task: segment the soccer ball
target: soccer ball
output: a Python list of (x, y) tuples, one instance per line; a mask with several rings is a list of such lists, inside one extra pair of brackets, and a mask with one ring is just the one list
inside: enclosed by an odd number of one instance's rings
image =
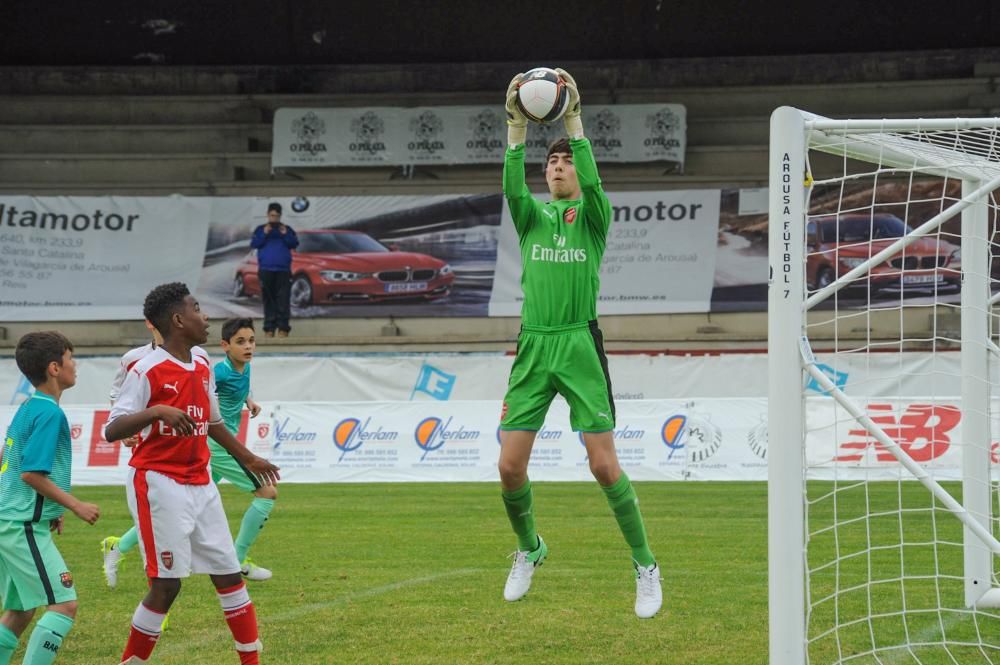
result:
[(560, 119), (567, 109), (569, 102), (569, 94), (564, 82), (554, 70), (546, 67), (540, 67), (529, 70), (521, 77), (518, 84), (516, 104), (518, 108), (528, 120), (539, 123), (548, 123)]

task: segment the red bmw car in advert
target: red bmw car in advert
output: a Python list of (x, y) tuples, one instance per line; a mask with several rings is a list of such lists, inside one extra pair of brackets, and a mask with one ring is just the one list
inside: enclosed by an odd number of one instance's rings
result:
[[(350, 230), (305, 230), (298, 232), (299, 246), (292, 254), (291, 304), (296, 307), (343, 302), (373, 302), (391, 299), (412, 299), (435, 300), (449, 296), (455, 276), (449, 264), (426, 254), (394, 251), (363, 232)], [(255, 249), (237, 267), (232, 293), (237, 296), (259, 296), (261, 291)]]
[[(912, 231), (902, 220), (892, 214), (877, 213), (873, 215), (863, 214), (846, 214), (817, 217), (809, 221), (807, 227), (808, 254), (806, 263), (807, 279), (810, 290), (817, 290), (824, 287), (885, 249), (898, 239)], [(915, 241), (898, 254), (871, 268), (866, 277), (860, 278), (847, 287), (855, 290), (870, 287), (872, 292), (887, 288), (916, 288), (959, 287), (961, 278), (961, 254), (959, 246), (931, 235)]]

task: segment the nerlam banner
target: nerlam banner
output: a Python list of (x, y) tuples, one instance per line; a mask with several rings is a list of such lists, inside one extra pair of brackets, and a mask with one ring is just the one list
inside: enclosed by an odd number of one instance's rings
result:
[[(281, 108), (274, 114), (272, 168), (342, 167), (347, 166), (501, 164), (506, 146), (505, 114), (501, 105), (477, 106), (317, 108)], [(686, 145), (686, 108), (677, 104), (634, 104), (630, 105), (584, 105), (583, 110), (584, 127), (598, 162), (633, 162), (666, 161), (683, 165)], [(527, 158), (540, 163), (544, 159), (548, 144), (565, 134), (562, 121), (544, 125), (531, 123), (526, 144)]]
[[(264, 405), (264, 411), (254, 419), (245, 411), (237, 437), (254, 453), (268, 458), (281, 467), (282, 482), (303, 482), (498, 481), (497, 465), (501, 441), (499, 400), (437, 402), (275, 402)], [(681, 400), (626, 400), (619, 403), (613, 436), (621, 467), (635, 480), (692, 480), (767, 481), (769, 445), (766, 398), (692, 398)], [(961, 479), (963, 447), (990, 465), (993, 481), (1000, 479), (1000, 451), (994, 442), (989, 449), (963, 446), (960, 436), (962, 413), (952, 398), (872, 400), (866, 409), (898, 443), (898, 449), (937, 481)], [(808, 479), (871, 480), (915, 479), (889, 450), (855, 422), (844, 420), (832, 399), (818, 397), (806, 399), (805, 469)], [(123, 484), (132, 452), (118, 442), (107, 442), (103, 434), (108, 415), (107, 406), (66, 406), (64, 410), (70, 426), (74, 485)], [(567, 403), (556, 399), (537, 433), (528, 468), (533, 479), (549, 481), (583, 481), (591, 479), (585, 437), (571, 428)], [(5, 431), (17, 407), (0, 404), (0, 432)]]

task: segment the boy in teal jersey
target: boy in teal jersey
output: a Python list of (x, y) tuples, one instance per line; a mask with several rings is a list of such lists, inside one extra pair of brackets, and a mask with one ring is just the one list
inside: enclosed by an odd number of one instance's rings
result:
[[(251, 417), (257, 417), (261, 408), (250, 398), (250, 364), (255, 348), (255, 334), (253, 322), (250, 318), (236, 318), (225, 321), (222, 327), (222, 348), (227, 356), (213, 367), (220, 409), (227, 429), (235, 435), (239, 432), (242, 411), (245, 404), (249, 408)], [(230, 454), (209, 437), (208, 442), (211, 453), (211, 468), (213, 481), (217, 483), (224, 478), (246, 492), (252, 493), (255, 497), (242, 518), (240, 530), (235, 540), (237, 556), (242, 565), (242, 574), (250, 580), (268, 580), (272, 575), (271, 571), (256, 565), (248, 559), (247, 553), (259, 534), (273, 509), (278, 490), (272, 485), (263, 485)]]
[(32, 631), (23, 660), (24, 665), (47, 665), (54, 662), (62, 643), (72, 626), (77, 609), (77, 598), (72, 576), (53, 541), (51, 532), (62, 533), (64, 509), (68, 509), (90, 525), (99, 518), (99, 506), (83, 502), (69, 494), (71, 476), (72, 454), (69, 423), (58, 404), (62, 392), (76, 384), (76, 370), (72, 344), (61, 333), (53, 332), (26, 333), (19, 341), (15, 353), (17, 367), (35, 388), (35, 394), (19, 407), (7, 431), (0, 454), (0, 597), (4, 610), (0, 620), (0, 665), (8, 665), (23, 633), (39, 607), (47, 609)]
[(578, 86), (567, 72), (557, 69), (571, 97), (564, 121), (569, 139), (560, 139), (549, 147), (544, 174), (553, 200), (545, 204), (533, 198), (524, 179), (526, 120), (515, 104), (521, 74), (514, 77), (507, 90), (508, 142), (503, 171), (503, 188), (519, 240), (522, 259), (522, 325), (501, 418), (501, 449), (499, 467), (504, 505), (519, 543), (504, 591), (505, 600), (516, 601), (528, 592), (534, 572), (547, 556), (548, 548), (536, 531), (532, 491), (526, 472), (535, 437), (557, 392), (569, 403), (571, 427), (582, 433), (592, 473), (601, 486), (631, 552), (636, 574), (636, 615), (643, 619), (656, 615), (662, 603), (659, 569), (649, 546), (636, 494), (627, 475), (620, 469), (614, 444), (615, 411), (602, 335), (597, 325), (596, 303), (600, 285), (599, 273), (611, 219), (611, 205), (604, 193), (589, 141), (583, 135)]

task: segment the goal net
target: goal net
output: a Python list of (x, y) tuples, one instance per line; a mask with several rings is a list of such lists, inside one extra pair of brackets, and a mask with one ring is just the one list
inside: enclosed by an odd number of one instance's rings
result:
[(771, 664), (1000, 664), (1000, 450), (1000, 353), (997, 302), (1000, 296), (1000, 240), (995, 190), (1000, 189), (1000, 119), (832, 120), (783, 106), (771, 118), (769, 241), (769, 583)]

